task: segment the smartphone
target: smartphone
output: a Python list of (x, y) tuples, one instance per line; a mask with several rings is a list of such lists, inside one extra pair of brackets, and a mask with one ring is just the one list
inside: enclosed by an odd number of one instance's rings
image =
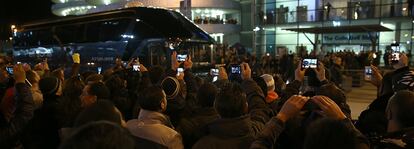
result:
[(366, 81), (370, 81), (372, 77), (372, 71), (371, 66), (365, 66), (365, 76), (364, 77)]
[(393, 63), (397, 63), (399, 62), (400, 54), (400, 48), (398, 44), (392, 44), (391, 47), (392, 51), (391, 56), (391, 62)]
[(97, 67), (97, 71), (99, 75), (100, 73), (101, 75), (102, 67)]
[(11, 75), (13, 75), (13, 67), (9, 66), (10, 67), (6, 67), (6, 71)]
[(219, 74), (219, 69), (216, 69), (214, 68), (210, 70), (210, 74), (213, 76), (218, 76)]
[(391, 59), (392, 63), (398, 63), (400, 58), (400, 53), (398, 52), (393, 52), (391, 56)]
[(182, 62), (183, 62), (187, 59), (187, 55), (185, 54), (178, 54), (177, 57), (177, 61)]
[(318, 68), (318, 59), (303, 59), (301, 67), (302, 69), (313, 68)]
[(169, 46), (170, 50), (174, 50), (174, 47), (172, 43), (170, 43)]
[(184, 69), (182, 68), (177, 68), (177, 76), (179, 76), (179, 74), (184, 72)]
[(237, 65), (232, 65), (231, 68), (231, 74), (241, 74), (241, 66), (236, 64)]
[(214, 76), (212, 82), (216, 82), (218, 80), (218, 76)]
[(139, 67), (141, 67), (137, 64), (134, 64), (133, 67), (133, 71), (137, 71), (135, 72), (140, 71)]

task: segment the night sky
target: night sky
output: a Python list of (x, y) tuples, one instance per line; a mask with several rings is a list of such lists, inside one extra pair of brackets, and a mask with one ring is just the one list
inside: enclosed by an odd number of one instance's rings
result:
[(0, 40), (8, 39), (7, 35), (11, 24), (20, 24), (37, 20), (51, 18), (51, 17), (55, 17), (51, 12), (51, 7), (53, 3), (51, 0), (4, 0), (0, 6)]

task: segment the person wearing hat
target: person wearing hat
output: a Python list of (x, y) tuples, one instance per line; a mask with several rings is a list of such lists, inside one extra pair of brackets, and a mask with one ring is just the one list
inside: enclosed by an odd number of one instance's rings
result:
[(58, 99), (60, 95), (56, 94), (61, 90), (61, 86), (60, 79), (53, 76), (49, 76), (44, 78), (39, 81), (39, 87), (42, 93), (44, 98), (42, 107), (38, 109), (34, 112), (34, 118), (29, 122), (30, 128), (28, 128), (22, 141), (24, 148), (57, 148), (60, 143), (59, 132), (60, 127), (58, 123)]
[(275, 82), (273, 78), (274, 77), (268, 74), (265, 74), (260, 77), (265, 81), (267, 87), (267, 91), (264, 91), (264, 93), (266, 96), (266, 103), (271, 103), (279, 98), (279, 96), (275, 91)]

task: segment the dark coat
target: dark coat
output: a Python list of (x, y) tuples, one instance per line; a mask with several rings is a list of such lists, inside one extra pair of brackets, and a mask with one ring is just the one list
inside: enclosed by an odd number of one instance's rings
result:
[[(279, 138), (283, 131), (285, 131), (285, 124), (280, 120), (275, 117), (273, 117), (266, 125), (264, 129), (258, 138), (258, 139), (253, 142), (250, 148), (253, 149), (270, 149), (275, 148), (275, 146), (274, 142), (277, 142)], [(369, 148), (369, 144), (365, 137), (356, 129), (352, 126), (352, 122), (349, 120), (344, 120), (345, 124), (351, 126), (348, 128), (353, 128), (357, 135), (356, 140), (356, 148), (359, 149), (367, 149)]]
[(330, 67), (329, 71), (331, 75), (330, 80), (334, 83), (336, 84), (334, 85), (340, 86), (342, 84), (343, 80), (342, 75), (341, 66), (337, 65), (338, 64), (333, 64), (332, 67)]
[(264, 101), (264, 96), (259, 86), (251, 79), (242, 81), (242, 87), (244, 91), (247, 95), (247, 99), (249, 107), (249, 114), (240, 117), (232, 118), (222, 118), (215, 121), (211, 124), (208, 127), (209, 134), (198, 141), (193, 147), (195, 149), (231, 149), (233, 148), (238, 149), (249, 148), (250, 145), (261, 131), (264, 127), (264, 124), (269, 120), (272, 115), (272, 111)]
[(28, 86), (23, 83), (20, 83), (15, 85), (16, 91), (16, 109), (14, 117), (8, 122), (5, 121), (2, 114), (0, 114), (0, 148), (4, 148), (4, 149), (13, 147), (29, 121), (33, 116), (34, 106), (32, 95)]
[(43, 106), (35, 111), (33, 119), (29, 123), (30, 127), (26, 128), (24, 137), (23, 144), (25, 148), (36, 149), (53, 148), (57, 148), (60, 143), (59, 129), (60, 129), (58, 118), (58, 101), (57, 103), (58, 96), (44, 96)]
[(219, 118), (219, 116), (215, 109), (211, 107), (206, 107), (208, 108), (202, 108), (195, 110), (191, 117), (181, 119), (176, 128), (176, 131), (180, 133), (182, 136), (185, 148), (190, 148), (202, 137), (206, 135), (207, 135), (207, 125), (211, 123)]
[(197, 142), (193, 147), (193, 149), (242, 149), (249, 148), (250, 145), (254, 140), (261, 129), (253, 129), (254, 125), (251, 122), (250, 116), (246, 115), (241, 117), (230, 119), (220, 119), (212, 123), (209, 127), (209, 131), (210, 135), (204, 137)]

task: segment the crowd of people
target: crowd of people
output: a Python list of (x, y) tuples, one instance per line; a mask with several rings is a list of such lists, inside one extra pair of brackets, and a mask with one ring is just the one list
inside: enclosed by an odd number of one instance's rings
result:
[[(50, 69), (47, 60), (33, 66), (26, 64), (15, 64), (10, 72), (10, 63), (5, 58), (0, 59), (0, 93), (1, 97), (0, 108), (0, 148), (50, 149), (54, 148), (71, 149), (101, 148), (106, 149), (161, 148), (180, 149), (184, 148), (203, 149), (216, 149), (241, 148), (262, 149), (282, 148), (301, 149), (361, 149), (414, 148), (414, 72), (409, 69), (407, 56), (402, 53), (399, 61), (391, 63), (395, 71), (383, 75), (380, 69), (372, 64), (373, 76), (372, 83), (378, 87), (378, 96), (360, 116), (357, 120), (351, 118), (351, 111), (344, 93), (328, 74), (329, 69), (321, 60), (315, 69), (303, 69), (299, 58), (292, 62), (292, 82), (286, 83), (281, 75), (255, 71), (255, 61), (237, 63), (241, 68), (239, 75), (226, 67), (220, 67), (217, 81), (211, 81), (213, 76), (202, 78), (192, 73), (193, 61), (189, 55), (183, 63), (177, 60), (177, 52), (172, 52), (170, 66), (145, 66), (132, 59), (126, 67), (118, 58), (113, 67), (100, 74), (91, 71), (81, 72), (79, 54), (74, 55), (73, 62), (69, 75), (65, 76), (64, 68)], [(139, 65), (139, 71), (133, 71), (133, 65)], [(337, 57), (333, 63), (339, 65), (341, 61)], [(177, 72), (178, 68), (183, 68), (184, 72)], [(282, 60), (278, 65), (285, 65)]]

